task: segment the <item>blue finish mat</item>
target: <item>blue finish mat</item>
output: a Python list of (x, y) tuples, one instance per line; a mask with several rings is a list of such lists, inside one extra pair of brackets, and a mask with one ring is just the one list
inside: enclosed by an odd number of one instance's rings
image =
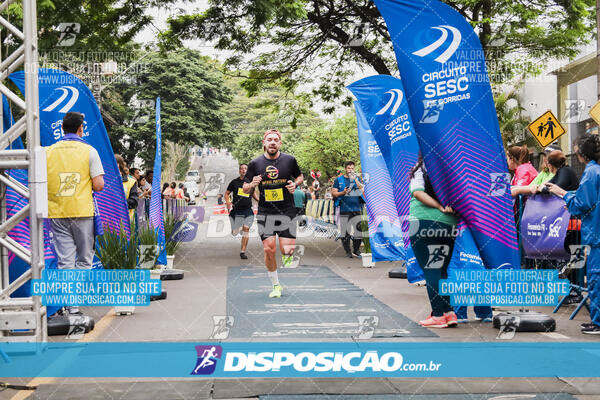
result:
[(283, 296), (279, 298), (267, 298), (272, 287), (265, 267), (229, 267), (227, 289), (227, 315), (235, 317), (228, 338), (318, 338), (363, 339), (382, 337), (438, 337), (434, 333), (399, 313), (334, 272), (325, 266), (308, 266), (302, 265), (297, 268), (289, 269), (279, 269), (279, 278), (283, 288)]

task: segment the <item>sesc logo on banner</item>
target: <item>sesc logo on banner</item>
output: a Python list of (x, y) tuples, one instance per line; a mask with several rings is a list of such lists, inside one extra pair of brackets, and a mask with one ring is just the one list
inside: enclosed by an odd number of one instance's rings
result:
[[(412, 53), (420, 57), (424, 57), (434, 52), (446, 44), (448, 44), (443, 53), (436, 57), (435, 61), (443, 64), (451, 58), (457, 50), (460, 44), (462, 37), (461, 33), (457, 28), (447, 25), (433, 26), (431, 28), (442, 32), (442, 35), (435, 41), (429, 45)], [(451, 39), (449, 43), (447, 42), (451, 35)]]
[(398, 89), (392, 89), (384, 93), (392, 95), (389, 100), (375, 115), (381, 115), (385, 114), (392, 105), (393, 103), (393, 106), (390, 112), (390, 115), (395, 115), (397, 111), (401, 104), (404, 97), (402, 90)]
[[(48, 112), (54, 111), (60, 104), (63, 107), (57, 111), (60, 113), (67, 113), (74, 106), (77, 101), (79, 97), (79, 90), (72, 86), (63, 86), (55, 89), (55, 91), (61, 91), (61, 95), (52, 103), (42, 110)], [(67, 102), (65, 100), (68, 98)]]
[(411, 53), (422, 58), (431, 57), (436, 62), (442, 65), (441, 70), (423, 74), (421, 78), (425, 91), (423, 103), (424, 107), (423, 115), (418, 122), (422, 124), (436, 124), (445, 104), (470, 99), (468, 69), (469, 62), (448, 62), (458, 50), (462, 40), (461, 30), (449, 25), (432, 26), (430, 29), (442, 32), (439, 37), (429, 44)]

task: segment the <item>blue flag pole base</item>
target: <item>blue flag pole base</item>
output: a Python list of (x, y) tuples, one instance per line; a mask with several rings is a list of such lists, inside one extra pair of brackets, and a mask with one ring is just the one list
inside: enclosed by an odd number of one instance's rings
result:
[(160, 280), (180, 280), (184, 279), (184, 272), (183, 270), (175, 269), (165, 269), (161, 271)]
[(393, 269), (388, 272), (388, 277), (390, 278), (407, 279), (408, 276), (406, 267), (399, 267)]
[(515, 332), (553, 332), (556, 328), (556, 321), (551, 317), (542, 313), (530, 311), (522, 311), (514, 312), (508, 311), (494, 315), (493, 322), (494, 328), (501, 329), (508, 327), (510, 329), (514, 329)]
[(158, 295), (154, 295), (150, 296), (150, 301), (154, 301), (163, 300), (167, 298), (167, 292), (166, 290), (162, 290), (161, 294)]
[(93, 318), (85, 315), (55, 315), (47, 320), (47, 332), (48, 336), (69, 335), (79, 332), (88, 333), (95, 328), (95, 322)]

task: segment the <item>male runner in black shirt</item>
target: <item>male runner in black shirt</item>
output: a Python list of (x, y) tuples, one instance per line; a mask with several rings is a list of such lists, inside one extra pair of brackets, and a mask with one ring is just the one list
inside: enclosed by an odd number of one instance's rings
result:
[(281, 135), (278, 131), (273, 129), (265, 132), (263, 139), (264, 154), (256, 158), (249, 163), (243, 190), (247, 194), (254, 188), (259, 187), (260, 193), (257, 220), (260, 235), (263, 243), (266, 268), (273, 285), (273, 290), (268, 297), (281, 297), (282, 289), (278, 279), (276, 255), (276, 236), (279, 236), (279, 243), (284, 267), (291, 265), (295, 246), (296, 226), (296, 211), (293, 196), (294, 189), (303, 183), (303, 176), (294, 157), (280, 152), (281, 142)]
[[(248, 168), (247, 164), (240, 164), (239, 169), (239, 177), (230, 182), (225, 193), (225, 199), (231, 223), (232, 235), (236, 236), (241, 228), (242, 234), (240, 259), (248, 259), (245, 253), (247, 247), (249, 235), (249, 230), (253, 222), (254, 216), (252, 205), (251, 194), (245, 193), (243, 190), (244, 179)], [(252, 197), (259, 201), (256, 191), (252, 190)], [(229, 198), (232, 194), (233, 201)]]

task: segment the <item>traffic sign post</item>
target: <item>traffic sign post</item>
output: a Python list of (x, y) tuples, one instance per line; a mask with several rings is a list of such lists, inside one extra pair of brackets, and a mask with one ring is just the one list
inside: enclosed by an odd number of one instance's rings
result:
[(551, 144), (564, 134), (566, 133), (566, 129), (562, 126), (554, 114), (549, 110), (535, 120), (528, 126), (528, 130), (537, 141), (544, 148)]

